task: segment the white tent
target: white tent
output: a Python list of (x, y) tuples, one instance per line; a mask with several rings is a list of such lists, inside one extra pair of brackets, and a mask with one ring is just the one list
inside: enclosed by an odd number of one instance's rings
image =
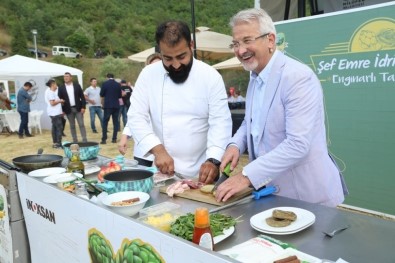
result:
[(72, 75), (77, 76), (78, 81), (82, 87), (82, 76), (83, 72), (81, 70), (71, 67), (26, 57), (17, 55), (0, 60), (0, 80), (15, 81), (15, 88), (17, 94), (19, 87), (20, 89), (27, 80), (33, 84), (31, 91), (31, 93), (33, 100), (30, 105), (31, 110), (44, 110), (44, 114), (41, 120), (41, 127), (47, 129), (51, 129), (51, 122), (49, 117), (47, 116), (46, 111), (47, 104), (45, 103), (44, 94), (47, 87), (45, 83), (51, 78), (64, 75), (65, 72), (69, 72)]
[[(211, 31), (208, 27), (197, 27), (195, 32), (196, 40), (196, 45), (197, 57), (202, 60), (217, 59), (227, 57), (234, 53), (229, 47), (232, 41), (232, 37), (228, 35), (223, 34)], [(145, 62), (146, 58), (150, 55), (155, 52), (154, 47), (148, 49), (128, 57), (129, 59), (140, 62)]]
[(239, 61), (237, 57), (233, 57), (233, 58), (226, 60), (222, 62), (218, 63), (212, 66), (216, 69), (223, 69), (238, 68), (242, 69), (242, 65), (240, 61)]
[(15, 55), (8, 58), (0, 60), (0, 80), (13, 80), (13, 81), (19, 77), (35, 77), (37, 76), (54, 77), (63, 75), (65, 72), (69, 72), (73, 75), (77, 75), (78, 81), (82, 86), (82, 76), (83, 72), (81, 70), (71, 67), (59, 64), (44, 61), (26, 57), (18, 55)]

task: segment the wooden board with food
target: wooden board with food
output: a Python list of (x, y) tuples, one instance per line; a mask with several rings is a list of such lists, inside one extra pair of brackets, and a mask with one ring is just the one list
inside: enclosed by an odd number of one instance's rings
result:
[(199, 184), (198, 182), (190, 180), (181, 180), (167, 186), (160, 187), (160, 192), (166, 194), (167, 194), (171, 197), (175, 196), (178, 197), (184, 198), (201, 202), (215, 205), (220, 206), (228, 204), (238, 200), (252, 193), (253, 189), (252, 188), (248, 188), (244, 190), (233, 196), (225, 202), (220, 202), (216, 201), (214, 194), (204, 188), (208, 188), (212, 189), (212, 187), (207, 187), (208, 185)]

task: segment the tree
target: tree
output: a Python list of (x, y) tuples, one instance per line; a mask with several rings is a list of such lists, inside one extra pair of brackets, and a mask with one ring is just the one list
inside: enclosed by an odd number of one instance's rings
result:
[(30, 56), (30, 53), (28, 52), (27, 45), (27, 39), (25, 33), (21, 24), (19, 21), (15, 21), (14, 25), (13, 23), (11, 35), (12, 36), (11, 45), (12, 54), (17, 54), (26, 56)]

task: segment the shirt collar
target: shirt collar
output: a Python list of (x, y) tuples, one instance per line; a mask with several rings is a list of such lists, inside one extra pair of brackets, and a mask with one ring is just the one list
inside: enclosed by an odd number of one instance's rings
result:
[(262, 71), (258, 74), (257, 74), (253, 71), (251, 71), (250, 76), (253, 79), (257, 79), (255, 80), (259, 83), (267, 83), (268, 78), (272, 67), (277, 56), (278, 52), (276, 49), (272, 56), (269, 61), (269, 62)]

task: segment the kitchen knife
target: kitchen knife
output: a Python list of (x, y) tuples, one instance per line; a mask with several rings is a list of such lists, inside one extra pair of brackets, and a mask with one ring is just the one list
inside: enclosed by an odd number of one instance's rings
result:
[(211, 192), (211, 193), (215, 192), (219, 185), (225, 181), (230, 177), (230, 171), (231, 173), (230, 167), (231, 163), (228, 163), (225, 168), (223, 174), (222, 172), (220, 177), (215, 184)]
[(274, 186), (269, 186), (257, 191), (253, 191), (251, 195), (248, 196), (234, 202), (209, 210), (209, 213), (213, 213), (236, 205), (239, 204), (249, 201), (253, 199), (255, 200), (259, 200), (260, 198), (271, 194), (276, 192), (277, 190), (278, 189)]

